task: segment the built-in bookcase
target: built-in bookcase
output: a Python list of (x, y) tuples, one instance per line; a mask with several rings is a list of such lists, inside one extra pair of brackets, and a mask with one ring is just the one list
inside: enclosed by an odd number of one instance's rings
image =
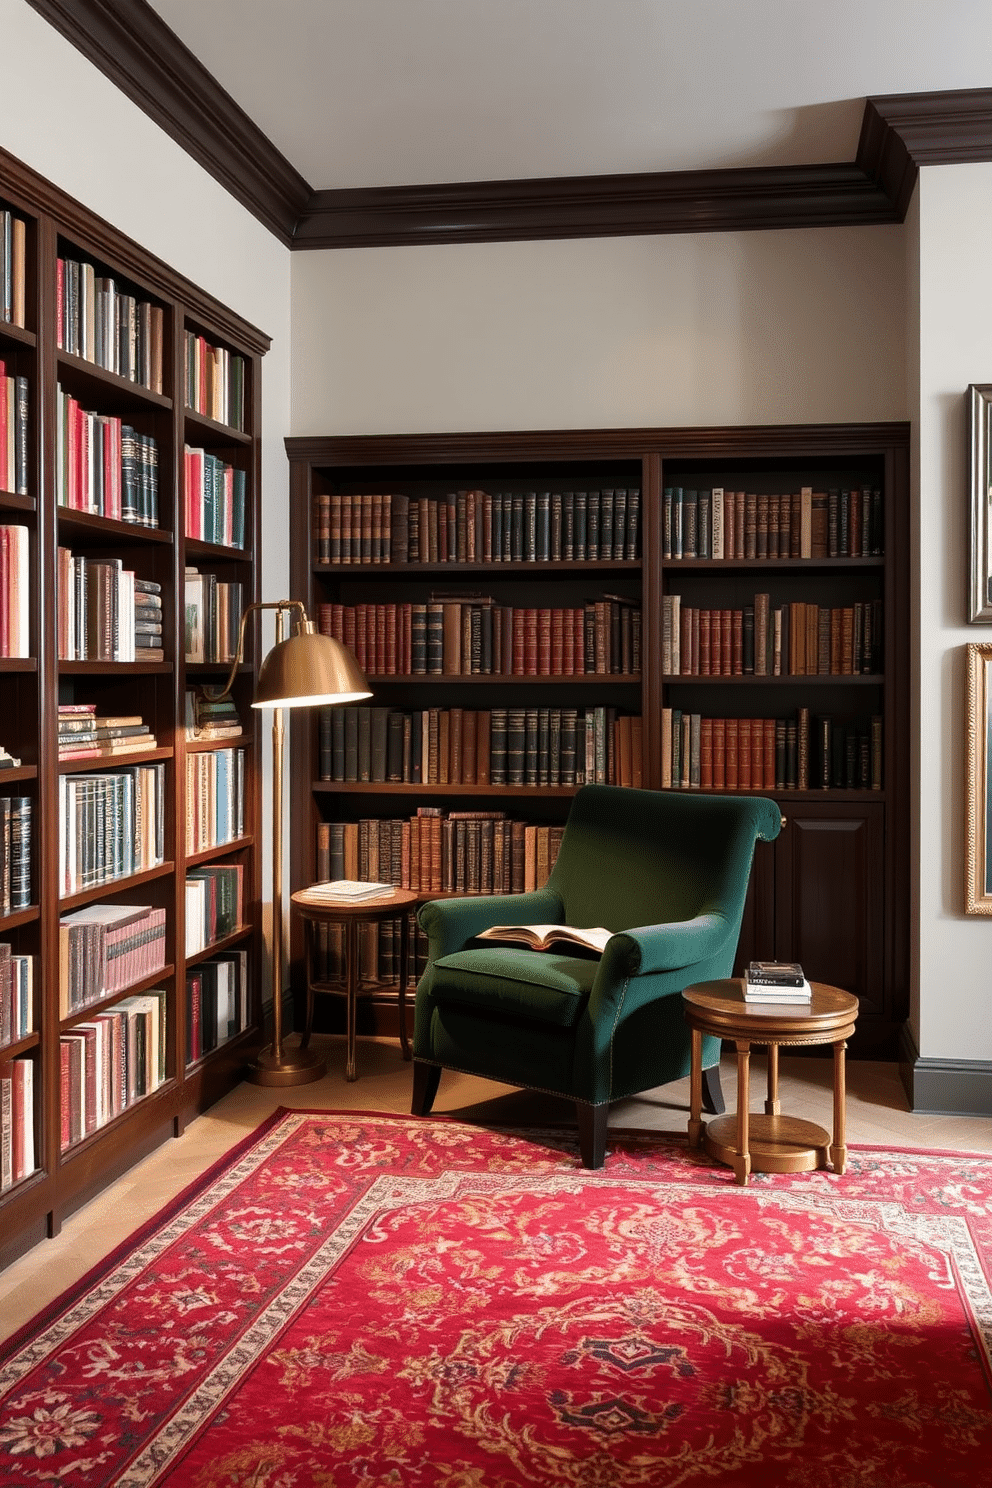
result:
[[(260, 1033), (258, 731), (250, 703), (258, 637), (252, 626), (223, 735), (187, 724), (190, 699), (221, 687), (230, 669), (219, 650), (187, 663), (186, 569), (194, 568), (237, 589), (241, 607), (260, 597), (258, 547), (260, 360), (269, 343), (261, 333), (11, 158), (0, 153), (0, 246), (0, 392), (7, 393), (0, 425), (0, 749), (0, 935), (0, 1066), (4, 1162), (0, 1177), (0, 1265), (60, 1225), (62, 1217), (234, 1084)], [(188, 876), (238, 881), (224, 915), (187, 927)], [(190, 1015), (198, 964), (223, 959), (221, 1008), (206, 1039)], [(223, 374), (226, 396), (202, 413), (186, 374), (190, 332), (212, 351), (200, 388)], [(217, 469), (208, 530), (190, 487), (189, 449)]]
[[(293, 815), (293, 887), (339, 875), (392, 879), (422, 893), (497, 892), (539, 885), (550, 869), (571, 798), (584, 779), (665, 789), (753, 792), (774, 795), (787, 822), (779, 842), (757, 854), (738, 958), (800, 959), (810, 976), (854, 991), (861, 1000), (857, 1052), (894, 1057), (908, 987), (907, 572), (908, 429), (901, 425), (605, 431), (288, 440), (292, 477), (293, 587), (323, 627), (353, 647), (375, 690), (371, 703), (292, 722), (293, 779), (310, 782), (305, 809)], [(398, 959), (393, 937), (381, 926), (363, 945), (363, 970), (388, 999)], [(302, 993), (302, 945), (293, 954), (294, 980)], [(390, 1011), (381, 1011), (367, 1028), (390, 1028)]]

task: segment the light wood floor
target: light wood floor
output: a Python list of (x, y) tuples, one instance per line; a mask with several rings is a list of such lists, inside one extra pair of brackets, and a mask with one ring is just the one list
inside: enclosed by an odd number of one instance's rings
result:
[[(409, 1111), (412, 1075), (393, 1041), (365, 1039), (359, 1042), (359, 1079), (345, 1082), (343, 1039), (319, 1040), (329, 1053), (329, 1075), (311, 1085), (275, 1090), (244, 1083), (187, 1128), (181, 1139), (169, 1141), (66, 1221), (59, 1236), (41, 1243), (0, 1274), (0, 1339), (6, 1338), (89, 1269), (280, 1105), (306, 1109), (365, 1110), (405, 1114)], [(992, 1119), (911, 1114), (895, 1064), (848, 1062), (847, 1141), (856, 1144), (992, 1152)], [(443, 1074), (435, 1111), (506, 1125), (571, 1124), (574, 1107), (568, 1103), (466, 1076)], [(780, 1089), (783, 1112), (817, 1122), (829, 1130), (832, 1119), (832, 1061), (781, 1056)], [(689, 1085), (687, 1079), (617, 1104), (610, 1112), (610, 1128), (686, 1132)], [(721, 1076), (729, 1110), (737, 1097), (735, 1060), (725, 1057)], [(763, 1061), (756, 1056), (752, 1062), (752, 1109), (762, 1109)]]

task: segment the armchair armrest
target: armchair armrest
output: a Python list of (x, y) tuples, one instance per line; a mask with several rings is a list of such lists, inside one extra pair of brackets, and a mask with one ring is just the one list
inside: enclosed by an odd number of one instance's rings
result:
[(464, 948), (468, 942), (482, 931), (498, 924), (562, 923), (563, 907), (560, 896), (548, 888), (530, 893), (493, 896), (487, 895), (453, 899), (431, 900), (420, 908), (418, 919), (429, 940), (429, 957), (431, 962)]
[(718, 953), (732, 931), (732, 926), (721, 913), (705, 913), (686, 921), (637, 927), (616, 934), (607, 945), (597, 983), (602, 976), (607, 982), (619, 977), (656, 974), (694, 965)]

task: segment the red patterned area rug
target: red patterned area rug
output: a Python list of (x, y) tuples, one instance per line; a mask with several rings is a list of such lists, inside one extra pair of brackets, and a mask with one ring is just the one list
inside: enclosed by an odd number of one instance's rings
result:
[(40, 1485), (211, 1488), (512, 1488), (787, 1484), (803, 1488), (931, 1488), (992, 1482), (992, 1266), (992, 1158), (852, 1148), (846, 1174), (757, 1175), (746, 1189), (674, 1137), (612, 1137), (606, 1168), (595, 1174), (578, 1168), (573, 1144), (559, 1132), (494, 1132), (447, 1120), (281, 1111), (0, 1353), (0, 1482), (10, 1488)]

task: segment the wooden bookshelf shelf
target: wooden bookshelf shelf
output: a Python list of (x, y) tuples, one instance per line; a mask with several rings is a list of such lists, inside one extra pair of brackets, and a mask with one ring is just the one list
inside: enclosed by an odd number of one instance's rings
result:
[[(0, 935), (19, 977), (32, 968), (31, 1006), (18, 989), (12, 1038), (0, 1050), (0, 1075), (16, 1098), (0, 1139), (31, 1153), (30, 1171), (0, 1190), (0, 1266), (59, 1228), (63, 1218), (238, 1081), (241, 1061), (261, 1038), (259, 717), (248, 708), (256, 662), (245, 661), (234, 688), (244, 731), (243, 836), (191, 858), (185, 853), (189, 772), (200, 750), (187, 744), (183, 725), (187, 689), (226, 677), (226, 666), (187, 667), (183, 631), (185, 568), (192, 562), (225, 578), (235, 564), (245, 605), (260, 597), (261, 359), (270, 344), (261, 332), (11, 157), (0, 151), (0, 207), (25, 224), (24, 326), (0, 323), (0, 356), (14, 385), (17, 429), (15, 492), (0, 492), (3, 521), (28, 529), (28, 657), (0, 658), (0, 710), (7, 721), (0, 744), (24, 765), (0, 772), (0, 799), (10, 796), (10, 819), (29, 823), (31, 906), (0, 917)], [(186, 869), (234, 854), (242, 872), (243, 926), (227, 943), (247, 953), (239, 968), (244, 1023), (231, 1049), (212, 1051), (187, 1078)], [(131, 910), (164, 931), (165, 967), (63, 1018), (60, 1005), (62, 919), (102, 919), (109, 937)], [(237, 551), (187, 540), (184, 443), (232, 451), (243, 489), (245, 547)], [(163, 1052), (146, 1094), (93, 1131), (85, 1100), (86, 1057), (108, 1060), (111, 1039), (122, 1048), (125, 1024)], [(233, 429), (187, 412), (184, 328), (194, 325), (237, 370), (243, 428)], [(62, 896), (62, 855), (71, 840), (59, 813), (74, 809), (79, 844), (104, 844), (111, 864), (154, 863), (142, 871)], [(124, 738), (122, 718), (141, 717), (157, 747), (59, 760), (59, 739), (74, 729), (107, 740)], [(135, 647), (163, 651), (163, 661), (79, 660), (106, 652), (129, 654), (131, 624), (121, 625), (121, 605), (133, 604)], [(84, 433), (101, 456), (84, 466), (61, 458)], [(140, 799), (146, 830), (133, 857), (127, 819)], [(72, 1146), (63, 1147), (63, 1117), (76, 1121)], [(78, 962), (78, 975), (92, 975), (91, 962)]]

